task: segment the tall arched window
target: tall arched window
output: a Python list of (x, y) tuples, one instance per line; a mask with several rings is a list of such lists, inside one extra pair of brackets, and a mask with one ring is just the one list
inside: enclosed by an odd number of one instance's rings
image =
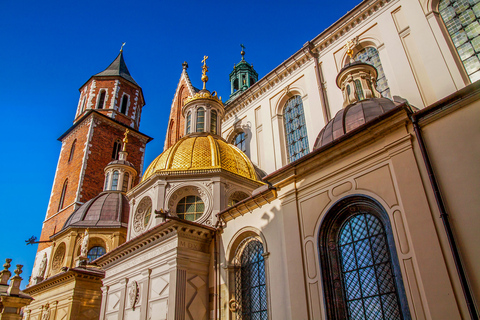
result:
[(264, 252), (262, 243), (254, 237), (248, 237), (242, 241), (236, 251), (234, 263), (235, 269), (235, 299), (237, 303), (236, 310), (236, 319), (251, 319), (268, 320), (268, 314), (267, 292), (266, 281)]
[(377, 89), (383, 97), (390, 98), (390, 91), (386, 77), (383, 69), (377, 49), (373, 47), (366, 47), (358, 52), (355, 57), (355, 61), (360, 61), (372, 65), (376, 68), (378, 73), (377, 77), (376, 86)]
[(234, 145), (241, 150), (241, 151), (246, 152), (246, 145), (245, 141), (246, 141), (245, 133), (243, 132), (239, 132), (239, 133), (235, 135), (233, 142)]
[(98, 100), (97, 108), (99, 109), (103, 109), (104, 107), (106, 94), (106, 90), (101, 90)]
[(127, 172), (125, 172), (124, 175), (122, 187), (122, 191), (125, 192), (127, 192), (128, 188), (129, 178), (129, 173)]
[(355, 92), (358, 99), (359, 100), (364, 100), (364, 96), (362, 86), (360, 80), (354, 80), (355, 86)]
[(212, 134), (216, 134), (217, 132), (217, 112), (215, 110), (211, 110), (211, 126), (210, 131)]
[(86, 97), (84, 97), (83, 100), (81, 110), (80, 114), (81, 112), (82, 114), (85, 110), (86, 104)]
[(382, 207), (370, 199), (361, 197), (351, 197), (337, 203), (327, 215), (321, 228), (319, 242), (321, 262), (327, 307), (328, 319), (410, 319), (404, 291), (403, 284), (388, 216)]
[(189, 134), (191, 131), (191, 113), (190, 111), (187, 115), (186, 128), (186, 134)]
[(122, 99), (120, 112), (123, 114), (126, 114), (127, 112), (128, 101), (128, 97), (127, 95), (123, 95)]
[(205, 113), (205, 111), (203, 108), (199, 108), (197, 111), (196, 128), (196, 132), (204, 132)]
[(284, 118), (285, 124), (286, 142), (288, 154), (288, 162), (292, 162), (309, 153), (309, 147), (302, 99), (298, 94), (289, 99), (286, 103), (284, 109)]
[(121, 150), (122, 146), (122, 142), (119, 140), (117, 140), (114, 142), (112, 154), (112, 159), (114, 160), (118, 160), (119, 158), (119, 153)]
[(480, 62), (479, 58), (480, 50), (480, 4), (473, 0), (469, 1), (463, 0), (455, 1), (445, 0), (441, 0), (439, 4), (439, 11), (443, 21), (460, 58), (472, 83), (480, 78)]
[(75, 139), (72, 144), (71, 146), (68, 162), (70, 162), (73, 158), (75, 150), (76, 142), (77, 140)]
[(63, 208), (66, 194), (68, 182), (68, 179), (66, 179), (63, 185), (61, 194), (58, 207), (58, 211), (62, 210)]
[(111, 190), (117, 190), (119, 177), (119, 171), (115, 170), (113, 173), (112, 178), (112, 183)]

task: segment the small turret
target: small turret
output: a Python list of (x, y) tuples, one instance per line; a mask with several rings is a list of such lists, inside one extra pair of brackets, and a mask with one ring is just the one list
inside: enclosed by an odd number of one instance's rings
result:
[(242, 43), (241, 47), (242, 49), (241, 53), (242, 59), (238, 64), (234, 64), (234, 70), (230, 74), (231, 90), (230, 99), (247, 89), (251, 86), (258, 81), (258, 74), (254, 69), (252, 64), (247, 63), (244, 58), (245, 54), (245, 47)]

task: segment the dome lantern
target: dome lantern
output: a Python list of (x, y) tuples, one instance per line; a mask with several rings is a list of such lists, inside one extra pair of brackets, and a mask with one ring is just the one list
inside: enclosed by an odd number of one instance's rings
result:
[(118, 154), (118, 160), (114, 160), (109, 163), (105, 168), (105, 176), (104, 191), (110, 190), (115, 191), (120, 191), (125, 193), (132, 188), (134, 182), (137, 175), (137, 172), (133, 164), (127, 161), (128, 151), (127, 153), (126, 148), (128, 141), (128, 137), (129, 129), (127, 128), (124, 134), (123, 145), (121, 150)]

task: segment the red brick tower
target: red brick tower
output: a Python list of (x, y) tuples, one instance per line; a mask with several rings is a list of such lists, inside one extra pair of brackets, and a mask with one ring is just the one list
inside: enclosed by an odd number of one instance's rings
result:
[[(126, 148), (129, 155), (129, 160), (138, 172), (142, 173), (145, 145), (152, 139), (138, 131), (142, 108), (145, 104), (142, 90), (129, 73), (121, 51), (107, 69), (91, 77), (80, 89), (80, 97), (73, 125), (59, 139), (62, 144), (46, 217), (43, 226), (40, 241), (48, 241), (53, 234), (61, 229), (66, 220), (77, 207), (96, 196), (103, 190), (104, 178), (104, 169), (112, 159), (118, 159), (119, 153), (122, 149), (122, 140), (126, 128), (130, 129), (129, 142)], [(40, 243), (38, 248), (37, 257), (42, 257), (44, 251), (50, 256), (49, 243)], [(136, 185), (141, 177), (141, 175), (132, 182), (132, 186)]]
[(185, 61), (182, 65), (183, 69), (174, 97), (172, 104), (171, 109), (166, 137), (164, 147), (165, 150), (176, 143), (185, 133), (185, 120), (182, 114), (182, 110), (183, 104), (184, 99), (195, 94), (200, 90), (192, 86), (191, 82), (187, 73), (188, 64)]

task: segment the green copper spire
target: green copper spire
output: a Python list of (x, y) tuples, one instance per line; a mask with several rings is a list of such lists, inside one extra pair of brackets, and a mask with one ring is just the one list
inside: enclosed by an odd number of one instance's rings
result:
[(241, 53), (242, 59), (238, 64), (234, 64), (234, 70), (230, 73), (231, 91), (230, 99), (247, 89), (256, 82), (258, 81), (258, 75), (251, 64), (247, 63), (244, 58), (245, 54), (245, 46), (241, 43)]

